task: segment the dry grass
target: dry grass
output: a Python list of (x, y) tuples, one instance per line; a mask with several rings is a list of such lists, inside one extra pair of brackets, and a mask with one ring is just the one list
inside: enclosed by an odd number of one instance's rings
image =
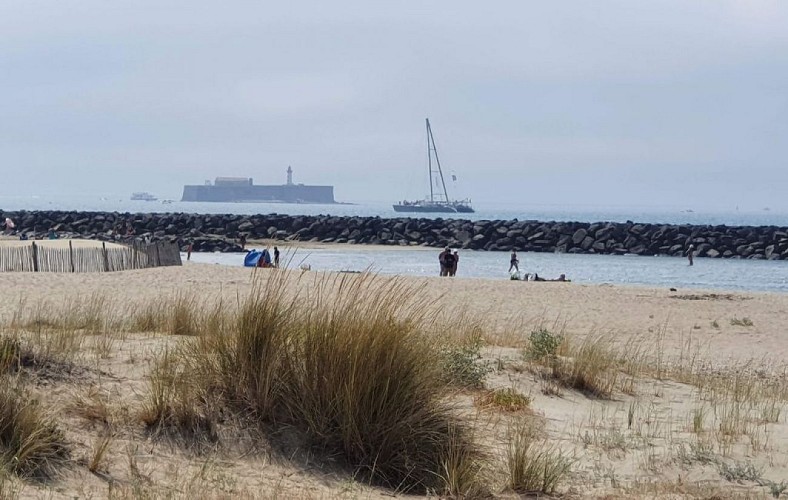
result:
[[(619, 361), (621, 357), (609, 339), (603, 336), (597, 336), (589, 335), (576, 346), (570, 344), (564, 348), (570, 356), (555, 358), (551, 364), (552, 376), (566, 387), (574, 389), (596, 397), (605, 398), (611, 397), (616, 388), (620, 373)], [(565, 339), (565, 343), (570, 342)]]
[(41, 407), (31, 397), (30, 393), (21, 388), (13, 381), (4, 376), (0, 381), (0, 468), (20, 476), (41, 479), (50, 478), (69, 461), (69, 449), (62, 431), (49, 417), (45, 416)]
[(196, 379), (190, 378), (190, 374), (186, 374), (178, 352), (167, 349), (156, 363), (149, 377), (149, 390), (139, 415), (140, 419), (154, 435), (164, 433), (172, 437), (185, 438), (185, 442), (195, 444), (203, 444), (207, 442), (215, 442), (217, 439), (215, 419), (207, 415), (207, 407), (198, 396), (199, 385)]
[(109, 433), (98, 437), (94, 443), (93, 443), (87, 466), (90, 472), (95, 473), (102, 469), (106, 453), (113, 440), (113, 436)]
[(447, 389), (437, 351), (423, 332), (426, 308), (402, 297), (417, 297), (416, 291), (399, 282), (382, 285), (369, 275), (317, 279), (304, 297), (288, 295), (281, 281), (286, 273), (277, 273), (266, 280), (259, 280), (234, 317), (213, 320), (219, 329), (201, 336), (177, 356), (183, 363), (175, 362), (172, 353), (165, 353), (151, 376), (151, 392), (142, 417), (148, 426), (175, 428), (186, 434), (205, 429), (199, 402), (213, 400), (258, 423), (275, 429), (284, 425), (299, 430), (312, 445), (330, 455), (341, 455), (350, 466), (374, 483), (409, 491), (436, 491), (467, 490), (476, 480), (478, 454), (466, 428), (444, 396)]
[[(623, 367), (619, 351), (608, 337), (591, 333), (578, 343), (574, 343), (569, 337), (561, 334), (553, 334), (544, 328), (532, 332), (529, 343), (524, 352), (524, 356), (541, 376), (550, 379), (562, 387), (582, 392), (590, 396), (609, 399), (617, 388)], [(542, 393), (555, 393), (561, 391), (544, 387)]]
[(550, 447), (545, 440), (539, 438), (537, 430), (529, 420), (521, 419), (510, 424), (506, 460), (509, 477), (508, 485), (511, 490), (521, 494), (543, 494), (552, 495), (566, 478), (570, 468), (570, 461), (560, 452)]
[(531, 402), (531, 398), (518, 392), (513, 388), (501, 388), (497, 389), (484, 391), (475, 397), (474, 402), (476, 406), (485, 409), (492, 409), (507, 412), (519, 412), (527, 410)]
[(97, 389), (92, 387), (88, 390), (86, 395), (82, 396), (76, 396), (72, 402), (66, 407), (66, 411), (70, 414), (78, 417), (92, 424), (97, 423), (105, 427), (111, 427), (116, 419), (107, 397), (99, 392)]
[[(294, 460), (285, 466), (333, 476), (326, 487), (351, 497), (373, 484), (405, 492), (472, 498), (509, 489), (521, 494), (611, 494), (611, 498), (654, 492), (697, 492), (692, 478), (701, 477), (710, 491), (729, 480), (756, 496), (787, 488), (777, 481), (783, 467), (788, 380), (777, 362), (721, 363), (702, 349), (703, 332), (689, 330), (681, 343), (666, 337), (666, 326), (633, 339), (592, 332), (582, 337), (540, 327), (531, 336), (510, 332), (526, 361), (511, 362), (515, 348), (490, 349), (481, 339), (499, 339), (483, 317), (435, 315), (418, 288), (368, 276), (304, 274), (296, 287), (292, 273), (260, 273), (253, 292), (233, 302), (185, 292), (119, 308), (105, 300), (65, 301), (58, 308), (40, 305), (34, 314), (17, 314), (16, 328), (0, 336), (0, 373), (19, 373), (33, 383), (33, 394), (74, 394), (71, 378), (50, 377), (53, 360), (65, 360), (80, 369), (84, 352), (96, 352), (96, 369), (78, 374), (99, 390), (79, 391), (59, 424), (74, 425), (77, 474), (122, 477), (105, 495), (112, 498), (243, 497), (249, 461)], [(184, 477), (161, 479), (162, 461), (182, 462), (196, 457), (225, 461), (228, 472), (220, 487)], [(144, 382), (149, 376), (141, 405), (132, 407), (133, 419), (121, 419), (118, 397), (130, 397), (123, 384)], [(525, 419), (544, 420), (553, 439), (550, 445)], [(133, 444), (126, 477), (118, 452), (123, 441)], [(297, 490), (279, 489), (267, 479), (265, 495), (285, 497)], [(45, 474), (8, 470), (15, 474), (45, 477), (62, 467), (62, 462)], [(0, 476), (0, 497), (20, 480), (3, 483)], [(498, 390), (478, 390), (487, 378), (494, 387), (509, 386)], [(583, 463), (571, 474), (568, 455)], [(182, 453), (173, 443), (203, 452)], [(684, 482), (670, 487), (677, 474)], [(129, 404), (136, 405), (137, 385)]]
[(22, 347), (18, 339), (12, 337), (0, 336), (0, 376), (10, 371), (17, 369), (21, 363)]

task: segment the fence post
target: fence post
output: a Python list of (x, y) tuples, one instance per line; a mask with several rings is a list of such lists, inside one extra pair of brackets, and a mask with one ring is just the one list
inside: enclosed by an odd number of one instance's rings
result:
[(69, 240), (69, 246), (70, 262), (71, 272), (73, 273), (75, 272), (74, 255), (72, 242), (73, 241)]
[(109, 272), (109, 267), (108, 256), (106, 246), (106, 242), (102, 242), (103, 255), (104, 265), (104, 270), (105, 272)]
[(39, 271), (38, 258), (38, 249), (36, 244), (34, 240), (32, 243), (33, 270), (34, 272), (38, 272)]

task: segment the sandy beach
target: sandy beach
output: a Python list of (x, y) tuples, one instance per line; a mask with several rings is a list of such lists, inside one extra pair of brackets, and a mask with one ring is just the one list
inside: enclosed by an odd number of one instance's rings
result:
[[(395, 279), (420, 295), (418, 300), (446, 314), (482, 319), (484, 335), (483, 361), (492, 366), (485, 383), (487, 389), (513, 388), (531, 398), (531, 415), (544, 421), (549, 440), (572, 458), (571, 478), (559, 490), (571, 497), (596, 496), (610, 498), (650, 497), (658, 493), (696, 495), (710, 491), (761, 494), (766, 492), (764, 480), (775, 481), (788, 476), (788, 431), (783, 413), (768, 423), (753, 423), (756, 430), (727, 447), (712, 445), (715, 461), (687, 458), (699, 435), (688, 430), (693, 413), (703, 406), (709, 414), (717, 407), (690, 384), (670, 378), (659, 379), (644, 376), (610, 398), (602, 399), (568, 389), (552, 392), (522, 358), (532, 331), (542, 328), (571, 337), (575, 343), (589, 336), (604, 338), (626, 350), (641, 348), (652, 358), (678, 359), (691, 352), (712, 371), (738, 370), (745, 365), (766, 379), (781, 373), (788, 350), (784, 327), (788, 322), (788, 296), (782, 294), (660, 289), (603, 285), (475, 279), (380, 277), (381, 287)], [(0, 273), (0, 323), (7, 335), (14, 331), (13, 325), (37, 310), (57, 311), (96, 301), (120, 315), (125, 307), (166, 300), (179, 295), (195, 297), (207, 304), (221, 299), (230, 305), (252, 291), (253, 274), (264, 277), (284, 272), (187, 263), (183, 266), (111, 273), (59, 274), (37, 273)], [(267, 498), (272, 491), (284, 498), (384, 498), (391, 493), (353, 481), (332, 469), (310, 469), (267, 453), (240, 456), (221, 453), (212, 458), (209, 482), (198, 478), (207, 458), (157, 443), (132, 430), (116, 439), (107, 456), (107, 476), (126, 478), (130, 455), (157, 489), (172, 487), (183, 493), (196, 485), (216, 499), (223, 495)], [(97, 355), (99, 336), (88, 335), (75, 362), (90, 368), (81, 380), (50, 381), (36, 388), (66, 427), (69, 438), (86, 457), (99, 428), (67, 412), (75, 398), (89, 399), (99, 394), (116, 402), (118, 413), (132, 414), (143, 399), (150, 365), (166, 346), (185, 341), (162, 332), (112, 334), (103, 354)], [(84, 494), (101, 495), (107, 491), (107, 478), (78, 468), (65, 473), (54, 488), (26, 485), (23, 496), (71, 497)], [(460, 392), (455, 401), (478, 421), (480, 438), (493, 450), (503, 449), (506, 415), (493, 415), (474, 406), (474, 393)], [(720, 467), (753, 462), (760, 470), (761, 481), (729, 481)], [(285, 286), (305, 292), (326, 276), (320, 272), (290, 272)], [(172, 478), (177, 466), (180, 478), (191, 478), (188, 487)], [(495, 493), (502, 498), (513, 496), (503, 488)], [(709, 440), (715, 425), (709, 415)], [(631, 419), (639, 426), (636, 436)]]
[[(494, 342), (520, 347), (533, 327), (558, 325), (568, 333), (581, 336), (591, 332), (611, 333), (622, 341), (642, 336), (646, 339), (658, 331), (665, 331), (666, 346), (677, 346), (689, 336), (713, 349), (716, 358), (749, 359), (772, 357), (779, 359), (788, 357), (788, 339), (781, 328), (788, 322), (788, 296), (781, 294), (736, 292), (692, 289), (674, 291), (642, 287), (548, 282), (524, 282), (499, 279), (451, 279), (411, 277), (397, 277), (420, 288), (425, 300), (445, 303), (458, 310), (484, 316), (491, 322)], [(33, 303), (44, 300), (54, 303), (99, 291), (111, 291), (111, 296), (119, 302), (151, 300), (169, 294), (186, 291), (208, 297), (223, 296), (228, 300), (251, 290), (253, 269), (186, 262), (183, 267), (113, 273), (57, 274), (14, 273), (0, 274), (0, 317), (7, 321), (13, 313), (20, 296)], [(754, 325), (747, 327), (732, 325), (731, 319), (748, 317)], [(307, 286), (308, 280), (300, 280), (300, 286)]]

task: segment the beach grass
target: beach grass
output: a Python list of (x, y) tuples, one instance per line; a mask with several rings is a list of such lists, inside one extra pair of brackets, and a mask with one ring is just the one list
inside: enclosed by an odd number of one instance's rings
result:
[[(17, 409), (30, 403), (43, 423), (35, 436), (54, 436), (64, 452), (36, 466), (2, 468), (0, 490), (14, 494), (19, 478), (58, 479), (61, 469), (120, 479), (105, 496), (112, 498), (255, 498), (249, 471), (288, 466), (286, 473), (326, 488), (312, 497), (418, 494), (456, 498), (603, 494), (615, 498), (668, 494), (703, 498), (701, 491), (723, 491), (726, 484), (754, 497), (785, 494), (780, 472), (783, 461), (788, 391), (784, 368), (774, 360), (719, 362), (703, 343), (705, 334), (690, 326), (678, 341), (667, 341), (668, 324), (629, 337), (597, 329), (571, 334), (565, 321), (514, 321), (507, 327), (508, 344), (493, 330), (498, 318), (446, 309), (441, 297), (425, 299), (424, 282), (367, 275), (300, 273), (256, 271), (250, 288), (233, 298), (192, 289), (172, 289), (155, 298), (118, 303), (108, 296), (24, 304), (0, 333), (0, 373), (15, 386)], [(265, 496), (285, 498), (310, 494), (287, 482), (265, 479)], [(188, 474), (173, 476), (167, 461), (191, 467)]]
[(53, 420), (45, 414), (43, 409), (19, 383), (5, 375), (0, 377), (0, 469), (23, 477), (43, 480), (51, 478), (61, 470), (69, 461), (70, 451), (63, 432)]
[(467, 426), (456, 415), (445, 396), (448, 389), (443, 364), (434, 362), (441, 354), (419, 328), (425, 324), (426, 307), (404, 298), (417, 296), (416, 291), (398, 281), (381, 287), (372, 275), (344, 276), (312, 283), (308, 297), (292, 296), (280, 281), (283, 273), (266, 280), (259, 279), (234, 316), (213, 322), (227, 327), (208, 332), (176, 353), (165, 351), (151, 374), (150, 393), (141, 418), (151, 428), (177, 429), (181, 435), (206, 435), (210, 426), (198, 402), (212, 400), (267, 428), (287, 426), (300, 430), (311, 445), (328, 454), (343, 457), (348, 466), (374, 483), (405, 491), (446, 491), (469, 488), (474, 481), (457, 475), (476, 474), (478, 453)]

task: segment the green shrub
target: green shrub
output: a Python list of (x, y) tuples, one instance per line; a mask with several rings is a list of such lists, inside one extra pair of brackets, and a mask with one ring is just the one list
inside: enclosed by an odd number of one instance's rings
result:
[(443, 347), (440, 352), (443, 365), (444, 379), (450, 384), (466, 388), (478, 388), (482, 387), (486, 376), (492, 369), (489, 362), (482, 361), (481, 350), (483, 346), (483, 341), (480, 335), (473, 335), (459, 343), (451, 343)]
[(564, 341), (564, 337), (559, 334), (554, 334), (544, 328), (541, 328), (530, 333), (529, 343), (526, 349), (526, 358), (533, 360), (541, 360), (548, 357), (553, 357), (557, 355), (559, 349)]

